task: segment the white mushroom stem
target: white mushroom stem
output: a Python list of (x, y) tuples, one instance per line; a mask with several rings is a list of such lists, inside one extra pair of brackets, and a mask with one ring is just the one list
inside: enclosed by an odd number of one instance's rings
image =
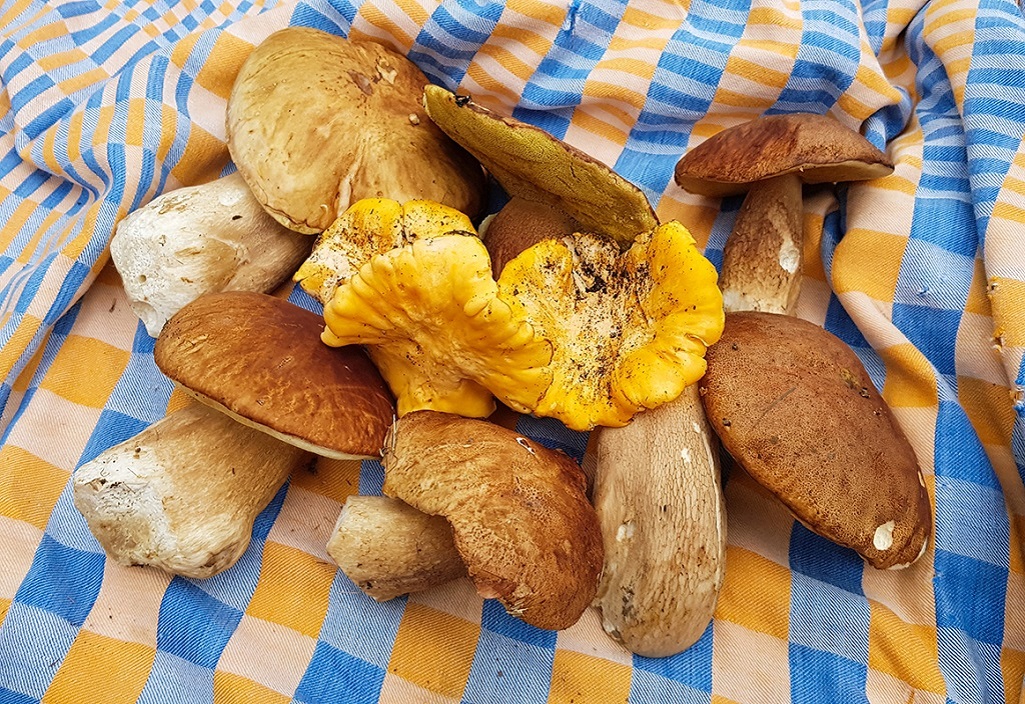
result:
[(753, 185), (743, 203), (724, 249), (720, 283), (726, 311), (749, 310), (785, 314), (792, 313), (800, 293), (803, 243), (802, 203), (802, 184), (797, 174), (784, 174)]
[(309, 253), (313, 243), (313, 238), (296, 233), (280, 225), (264, 211), (238, 173), (205, 184), (181, 188), (164, 194), (124, 218), (118, 225), (110, 244), (112, 260), (122, 279), (131, 306), (151, 336), (156, 337), (168, 319), (188, 303), (206, 293), (234, 290), (268, 293), (287, 280)]
[(124, 565), (151, 565), (177, 575), (196, 578), (210, 577), (232, 566), (248, 547), (255, 519), (287, 479), (289, 473), (310, 460), (310, 454), (246, 426), (200, 404), (193, 404), (168, 416), (128, 440), (107, 450), (77, 470), (73, 480), (74, 503), (108, 556)]
[(360, 589), (377, 601), (386, 601), (402, 595), (422, 591), (466, 575), (466, 568), (454, 545), (452, 528), (445, 518), (425, 514), (397, 499), (379, 496), (350, 496), (346, 500), (327, 546), (328, 554)]
[(599, 428), (596, 444), (597, 458), (594, 495), (605, 547), (605, 566), (595, 604), (601, 609), (604, 629), (633, 653), (650, 657), (665, 657), (684, 651), (700, 638), (712, 618), (724, 575), (726, 540), (725, 511), (721, 489), (716, 439), (709, 429), (698, 398), (696, 384), (671, 403), (636, 416), (629, 425), (619, 428)]

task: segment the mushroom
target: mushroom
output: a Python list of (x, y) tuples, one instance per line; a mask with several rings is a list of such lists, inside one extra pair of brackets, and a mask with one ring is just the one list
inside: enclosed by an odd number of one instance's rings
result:
[(626, 424), (635, 413), (670, 401), (704, 372), (704, 348), (717, 339), (722, 325), (722, 305), (714, 267), (697, 250), (692, 236), (678, 223), (672, 221), (638, 237), (624, 254), (613, 241), (588, 234), (537, 243), (506, 265), (496, 285), (484, 246), (476, 238), (454, 235), (423, 239), (374, 257), (339, 289), (325, 309), (325, 342), (331, 345), (365, 344), (398, 398), (399, 416), (418, 409), (435, 409), (485, 418), (494, 409), (491, 393), (516, 410), (559, 419), (575, 430)]
[(710, 422), (727, 450), (757, 482), (781, 500), (800, 522), (819, 535), (854, 550), (875, 568), (903, 567), (915, 561), (925, 549), (931, 528), (931, 512), (928, 494), (913, 451), (855, 353), (839, 339), (813, 323), (798, 318), (750, 311), (729, 313), (722, 341), (708, 352), (709, 368), (699, 387)]
[(629, 425), (621, 428), (599, 428), (595, 444), (597, 463), (593, 501), (601, 519), (606, 556), (604, 573), (595, 604), (601, 609), (604, 630), (635, 653), (648, 657), (668, 657), (691, 647), (702, 635), (712, 618), (725, 572), (726, 528), (717, 455), (718, 448), (704, 418), (694, 385), (672, 403), (637, 415)]
[(893, 171), (892, 161), (861, 135), (828, 116), (803, 113), (766, 116), (724, 130), (687, 152), (675, 167), (675, 182), (688, 191), (716, 198), (748, 192), (723, 252), (721, 287), (727, 310), (751, 310), (784, 313), (791, 311), (799, 295), (801, 258), (803, 245), (801, 194), (802, 184), (865, 180), (886, 176)]
[(323, 313), (327, 326), (322, 339), (330, 346), (364, 344), (397, 398), (399, 417), (415, 410), (427, 409), (485, 418), (495, 409), (493, 393), (500, 390), (506, 403), (520, 409), (534, 406), (550, 383), (551, 344), (536, 335), (526, 317), (499, 294), (486, 249), (478, 237), (450, 234), (416, 241), (373, 257), (349, 280), (338, 287)]
[(323, 304), (328, 304), (339, 284), (348, 281), (357, 270), (373, 256), (407, 244), (418, 238), (437, 236), (450, 233), (475, 234), (473, 224), (466, 215), (454, 209), (432, 201), (416, 200), (404, 203), (382, 198), (369, 198), (356, 201), (326, 230), (319, 236), (310, 256), (294, 274), (293, 279), (308, 293)]
[(76, 470), (73, 480), (74, 504), (107, 554), (120, 564), (153, 566), (185, 577), (208, 578), (233, 565), (248, 547), (255, 518), (265, 508), (291, 472), (308, 463), (311, 455), (195, 402), (159, 420), (135, 436), (108, 449)]
[[(687, 649), (711, 620), (721, 582), (725, 547), (724, 512), (717, 459), (717, 445), (697, 404), (693, 384), (659, 409), (646, 411), (621, 428), (597, 427), (594, 437), (598, 458), (595, 469), (596, 507), (607, 553), (597, 602), (607, 631), (633, 652), (665, 656)], [(477, 156), (513, 196), (548, 204), (581, 224), (584, 229), (604, 234), (625, 245), (657, 226), (657, 220), (642, 192), (601, 164), (586, 157), (542, 131), (475, 106), (468, 98), (448, 95), (435, 87), (424, 91), (428, 113), (452, 137)], [(653, 506), (658, 506), (658, 516), (635, 519)], [(693, 569), (694, 579), (681, 578), (679, 568)], [(490, 144), (501, 145), (492, 154)]]
[(598, 426), (623, 426), (637, 413), (670, 402), (704, 373), (704, 350), (718, 339), (723, 321), (722, 302), (713, 265), (697, 250), (694, 239), (680, 223), (672, 220), (636, 237), (625, 253), (611, 240), (586, 233), (555, 240), (544, 240), (524, 251), (505, 266), (498, 281), (499, 294), (524, 311), (536, 334), (552, 344), (551, 382), (537, 403), (527, 408), (533, 415), (558, 418), (570, 429), (588, 430)]
[(576, 622), (594, 597), (602, 564), (603, 549), (597, 517), (585, 494), (586, 480), (580, 467), (569, 457), (490, 422), (430, 411), (418, 411), (398, 419), (384, 448), (384, 494), (398, 498), (426, 514), (444, 516), (451, 525), (456, 546), (479, 593), (485, 598), (497, 598), (509, 613), (540, 629), (565, 629)]
[(904, 567), (925, 551), (932, 522), (929, 500), (914, 452), (856, 356), (843, 342), (820, 327), (791, 316), (799, 291), (802, 253), (800, 179), (807, 183), (876, 178), (893, 172), (888, 159), (859, 134), (824, 116), (789, 115), (765, 117), (720, 133), (686, 154), (677, 166), (676, 181), (689, 190), (713, 196), (734, 193), (739, 185), (767, 178), (749, 191), (725, 248), (722, 277), (727, 314), (724, 335), (707, 356), (708, 370), (699, 384), (702, 402), (713, 429), (739, 466), (786, 505), (811, 531), (854, 550), (876, 568)]
[(643, 192), (597, 160), (537, 127), (506, 116), (501, 116), (475, 103), (466, 96), (458, 96), (438, 86), (429, 85), (424, 88), (423, 102), (428, 115), (449, 136), (478, 159), (511, 196), (548, 205), (579, 223), (584, 231), (609, 237), (627, 246), (638, 234), (652, 230), (658, 223), (655, 213)]
[(208, 183), (181, 188), (165, 193), (128, 215), (118, 223), (110, 244), (111, 258), (122, 279), (130, 305), (151, 336), (156, 337), (168, 319), (182, 307), (203, 294), (228, 290), (270, 292), (287, 279), (310, 251), (310, 240), (280, 225), (264, 211), (238, 172)]
[(377, 371), (359, 348), (331, 350), (320, 343), (320, 316), (273, 296), (251, 292), (224, 292), (203, 295), (174, 314), (157, 339), (154, 354), (158, 367), (202, 403), (168, 417), (79, 470), (75, 480), (76, 503), (100, 543), (117, 560), (131, 564), (150, 564), (184, 576), (208, 577), (232, 565), (244, 551), (255, 517), (296, 467), (309, 460), (309, 451), (332, 458), (377, 458), (394, 413), (393, 401)]
[(480, 234), (491, 257), (493, 277), (497, 280), (506, 264), (526, 249), (546, 239), (559, 239), (582, 229), (572, 218), (552, 206), (520, 197), (514, 197), (487, 221), (487, 227), (482, 223)]
[(318, 315), (270, 295), (244, 292), (209, 293), (186, 306), (168, 322), (154, 346), (154, 358), (159, 368), (192, 396), (240, 421), (303, 449), (331, 458), (376, 458), (394, 414), (394, 403), (377, 370), (358, 346), (334, 350), (319, 343), (322, 324)]
[(385, 601), (407, 594), (422, 591), (466, 575), (466, 568), (455, 546), (452, 527), (444, 517), (426, 515), (397, 499), (380, 496), (351, 496), (346, 499), (327, 545), (327, 552), (345, 574), (363, 591), (377, 601)]
[(444, 135), (424, 114), (420, 101), (427, 78), (410, 60), (378, 43), (350, 40), (311, 28), (289, 27), (273, 33), (254, 49), (241, 67), (228, 101), (226, 130), (229, 151), (243, 177), (267, 212), (285, 226), (308, 235), (324, 231), (352, 202), (369, 197), (390, 197), (402, 202), (421, 198), (440, 202), (474, 216), (483, 205), (485, 182), (480, 165)]

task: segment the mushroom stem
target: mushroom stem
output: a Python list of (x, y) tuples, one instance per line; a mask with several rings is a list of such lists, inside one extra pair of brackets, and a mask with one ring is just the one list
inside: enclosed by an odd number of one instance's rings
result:
[(118, 224), (110, 245), (111, 257), (122, 279), (129, 303), (152, 337), (157, 337), (168, 319), (184, 306), (207, 293), (236, 290), (266, 293), (275, 289), (293, 273), (310, 251), (314, 240), (283, 227), (266, 213), (238, 172), (211, 182), (169, 191), (129, 214)]
[(152, 565), (174, 574), (196, 578), (208, 578), (232, 566), (247, 548), (256, 516), (264, 509), (292, 471), (302, 466), (311, 457), (305, 452), (197, 403), (171, 414), (130, 439), (111, 448), (78, 469), (73, 479), (74, 503), (107, 554), (122, 565)]
[(673, 402), (636, 416), (627, 427), (597, 429), (597, 459), (594, 496), (605, 548), (605, 565), (595, 604), (601, 609), (605, 631), (633, 652), (646, 657), (666, 657), (683, 651), (697, 641), (710, 623), (724, 575), (726, 540), (725, 511), (721, 489), (716, 441), (707, 424), (699, 402), (696, 385), (691, 385)]
[(423, 591), (466, 575), (466, 568), (455, 547), (451, 525), (444, 518), (425, 514), (399, 500), (380, 496), (350, 496), (346, 500), (327, 546), (327, 552), (346, 575), (363, 591), (377, 601), (386, 601), (405, 594)]
[(723, 294), (724, 308), (728, 311), (750, 310), (783, 314), (792, 314), (800, 292), (803, 238), (802, 213), (802, 186), (800, 178), (793, 172), (754, 184), (746, 196), (724, 249), (720, 283)]

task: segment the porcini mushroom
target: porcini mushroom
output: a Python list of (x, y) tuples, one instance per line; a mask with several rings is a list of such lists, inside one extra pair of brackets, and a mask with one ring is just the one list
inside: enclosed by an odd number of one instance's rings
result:
[(711, 426), (739, 466), (781, 500), (808, 529), (854, 550), (876, 568), (905, 567), (925, 552), (932, 521), (929, 500), (914, 452), (856, 356), (844, 343), (818, 326), (791, 316), (799, 294), (801, 270), (801, 183), (860, 180), (886, 176), (894, 170), (887, 157), (857, 133), (824, 116), (788, 115), (761, 118), (720, 133), (686, 154), (677, 165), (676, 181), (690, 191), (715, 196), (737, 193), (747, 184), (768, 179), (751, 187), (725, 246), (722, 276), (727, 327), (717, 347), (708, 356), (708, 369), (700, 384), (701, 398)]
[[(607, 552), (598, 600), (606, 630), (631, 651), (653, 655), (671, 655), (689, 647), (712, 618), (721, 579), (725, 547), (724, 512), (716, 458), (717, 445), (696, 402), (693, 386), (659, 409), (638, 416), (622, 428), (597, 427), (595, 442), (599, 458), (595, 468), (596, 506)], [(456, 140), (481, 159), (513, 196), (545, 203), (579, 222), (585, 230), (603, 233), (626, 245), (658, 225), (644, 193), (597, 161), (579, 158), (577, 152), (540, 130), (476, 107), (471, 101), (430, 87), (424, 94), (429, 114)], [(559, 167), (538, 166), (540, 154), (559, 162)], [(694, 570), (694, 578), (681, 578), (678, 568), (684, 564)], [(658, 516), (634, 519), (654, 505), (659, 509)], [(587, 280), (594, 276), (578, 270), (573, 278)], [(491, 144), (501, 145), (491, 156)], [(667, 443), (656, 450), (651, 443)]]
[(268, 293), (287, 279), (310, 251), (310, 239), (282, 226), (265, 212), (238, 172), (205, 184), (181, 188), (165, 193), (129, 214), (118, 223), (110, 244), (111, 257), (123, 283), (130, 305), (152, 337), (156, 337), (168, 319), (182, 307), (203, 294), (229, 290), (241, 290)]
[(289, 27), (271, 34), (251, 52), (236, 78), (227, 106), (227, 137), (230, 154), (258, 200), (282, 225), (310, 235), (325, 230), (353, 201), (371, 197), (389, 197), (401, 201), (427, 199), (440, 202), (474, 216), (482, 206), (485, 183), (480, 165), (450, 140), (424, 114), (420, 96), (428, 79), (409, 59), (376, 42), (350, 40), (311, 28)]
[(749, 311), (729, 313), (723, 339), (708, 352), (709, 368), (699, 385), (709, 420), (727, 450), (754, 479), (782, 501), (801, 523), (817, 534), (854, 550), (876, 569), (908, 566), (924, 552), (931, 530), (931, 507), (915, 454), (855, 353), (846, 344), (814, 323), (802, 319)]
[(605, 571), (595, 603), (601, 610), (604, 629), (633, 652), (648, 657), (665, 657), (684, 651), (700, 638), (713, 616), (725, 569), (726, 536), (725, 513), (721, 492), (717, 446), (702, 413), (695, 386), (690, 386), (674, 402), (639, 415), (623, 428), (599, 428), (595, 445), (597, 460), (593, 503), (600, 516), (606, 554)]
[(546, 239), (559, 239), (582, 229), (579, 224), (563, 212), (547, 204), (514, 196), (492, 217), (486, 220), (487, 226), (482, 223), (480, 235), (491, 257), (493, 277), (497, 280), (506, 264), (526, 249)]
[(444, 517), (424, 514), (396, 498), (369, 496), (351, 496), (346, 499), (327, 545), (327, 552), (345, 574), (364, 592), (377, 601), (386, 601), (396, 597), (425, 590), (466, 575), (466, 568), (455, 546), (452, 527)]
[(455, 544), (480, 595), (498, 599), (510, 614), (542, 629), (564, 629), (576, 622), (594, 597), (604, 554), (597, 517), (585, 494), (586, 482), (583, 472), (570, 457), (489, 422), (429, 411), (419, 411), (400, 418), (392, 429), (384, 453), (384, 493), (404, 501), (424, 513), (445, 517), (452, 526)]
[(159, 368), (192, 396), (239, 421), (306, 450), (331, 458), (376, 458), (395, 412), (391, 395), (372, 363), (358, 346), (333, 350), (320, 343), (321, 317), (289, 302), (268, 295), (245, 292), (227, 292), (203, 296), (180, 310), (164, 328), (155, 345), (154, 358)]
[(429, 85), (424, 88), (423, 102), (428, 115), (442, 130), (479, 160), (511, 196), (548, 205), (576, 221), (585, 231), (606, 236), (627, 245), (640, 233), (650, 231), (659, 223), (644, 193), (597, 160), (537, 127), (508, 116), (501, 116), (463, 96), (458, 96), (438, 86)]
[(207, 578), (232, 566), (248, 547), (256, 517), (265, 508), (291, 473), (311, 460), (311, 455), (196, 402), (159, 420), (135, 436), (108, 449), (76, 470), (73, 480), (74, 503), (108, 556), (123, 565), (148, 565), (185, 577)]
[(802, 184), (865, 180), (889, 175), (894, 168), (889, 158), (861, 135), (830, 117), (805, 113), (765, 116), (719, 132), (688, 152), (676, 163), (675, 182), (688, 191), (716, 198), (748, 192), (723, 252), (721, 285), (726, 309), (786, 313), (792, 310), (799, 294), (801, 256), (803, 244), (801, 197)]

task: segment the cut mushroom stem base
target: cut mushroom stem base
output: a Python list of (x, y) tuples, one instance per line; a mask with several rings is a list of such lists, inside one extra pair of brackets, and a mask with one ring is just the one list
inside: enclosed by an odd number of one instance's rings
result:
[(350, 496), (346, 500), (327, 546), (328, 554), (360, 589), (377, 601), (385, 601), (406, 594), (422, 591), (466, 575), (466, 568), (455, 547), (452, 528), (445, 518), (424, 514), (399, 500), (380, 496)]

